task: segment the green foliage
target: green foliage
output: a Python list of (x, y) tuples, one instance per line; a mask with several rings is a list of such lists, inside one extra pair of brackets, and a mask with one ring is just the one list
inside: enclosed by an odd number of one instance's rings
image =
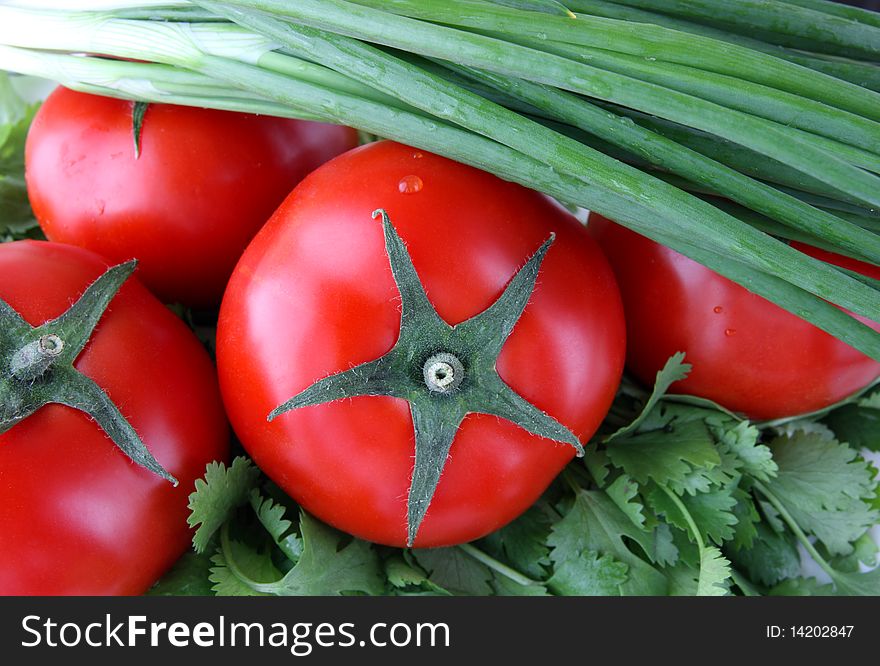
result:
[(24, 176), (24, 148), (28, 129), (40, 104), (27, 105), (21, 98), (13, 87), (7, 74), (0, 70), (0, 242), (29, 237), (39, 237), (39, 231), (28, 200)]
[[(583, 579), (580, 584), (583, 588), (604, 589), (614, 580), (626, 574), (626, 578), (616, 584), (621, 595), (663, 595), (666, 590), (666, 583), (662, 574), (644, 559), (630, 549), (625, 539), (631, 540), (640, 546), (645, 553), (654, 552), (654, 535), (638, 528), (632, 522), (604, 492), (581, 490), (576, 491), (574, 506), (553, 528), (547, 543), (552, 547), (551, 558), (558, 569), (561, 562), (584, 557), (594, 559), (609, 556), (614, 560), (606, 559), (581, 568)], [(625, 570), (611, 564), (615, 562), (626, 566)], [(595, 576), (594, 580), (586, 580), (591, 575)]]
[(871, 468), (847, 445), (817, 434), (800, 432), (790, 436), (781, 436), (771, 442), (770, 447), (779, 469), (777, 477), (768, 482), (767, 487), (778, 499), (798, 525), (818, 538), (832, 554), (845, 555), (853, 551), (852, 543), (880, 519), (880, 514), (865, 502), (876, 493), (876, 482)]
[(776, 585), (789, 578), (797, 577), (801, 568), (801, 564), (794, 537), (788, 533), (778, 533), (761, 523), (756, 526), (756, 537), (750, 546), (737, 549), (734, 545), (725, 551), (733, 563), (747, 574), (750, 580), (768, 587)]
[[(189, 554), (151, 593), (157, 594), (292, 595), (376, 594), (411, 595), (726, 595), (734, 593), (785, 595), (880, 594), (880, 570), (863, 574), (864, 567), (876, 564), (878, 547), (865, 531), (878, 520), (876, 471), (839, 437), (838, 411), (873, 412), (878, 410), (876, 392), (853, 398), (829, 411), (778, 424), (755, 425), (703, 401), (689, 401), (662, 393), (687, 368), (677, 355), (660, 374), (658, 386), (650, 396), (627, 383), (614, 407), (616, 416), (634, 420), (603, 443), (592, 442), (583, 461), (575, 461), (535, 505), (510, 524), (468, 546), (413, 550), (386, 548), (344, 536), (303, 512), (245, 458), (237, 458), (230, 467), (212, 464), (191, 497), (191, 524), (198, 527), (193, 543), (200, 552), (210, 548), (212, 556)], [(830, 576), (830, 584), (802, 577), (798, 541)]]
[(180, 558), (171, 569), (146, 594), (153, 596), (208, 596), (212, 594), (211, 583), (209, 579), (211, 564), (211, 559), (206, 555), (190, 551)]
[(478, 562), (457, 547), (418, 550), (414, 551), (415, 558), (428, 574), (431, 582), (439, 588), (451, 594), (474, 596), (490, 595), (493, 591), (490, 582), (493, 578), (491, 570), (483, 564)]
[(231, 518), (235, 510), (247, 502), (251, 491), (256, 485), (260, 472), (248, 458), (239, 457), (234, 460), (228, 470), (223, 463), (211, 463), (207, 465), (205, 477), (195, 482), (196, 491), (189, 496), (190, 515), (187, 523), (193, 527), (198, 526), (193, 537), (193, 545), (197, 553), (204, 553), (216, 531)]

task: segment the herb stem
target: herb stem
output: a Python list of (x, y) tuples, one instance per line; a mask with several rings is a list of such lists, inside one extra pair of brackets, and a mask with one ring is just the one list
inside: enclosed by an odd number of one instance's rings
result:
[(229, 521), (225, 521), (221, 527), (220, 532), (220, 546), (223, 557), (227, 567), (240, 582), (258, 592), (263, 592), (260, 588), (264, 585), (248, 577), (238, 566), (233, 556), (229, 532)]
[(788, 525), (792, 532), (808, 553), (825, 572), (833, 579), (837, 578), (837, 573), (820, 554), (788, 511), (778, 498), (760, 481), (754, 480), (754, 486), (770, 503), (779, 513), (784, 522)]
[(465, 543), (456, 546), (461, 550), (476, 560), (485, 565), (497, 573), (522, 586), (539, 586), (543, 584), (530, 578), (506, 565), (469, 543)]
[(682, 501), (677, 495), (664, 485), (658, 485), (676, 506), (683, 516), (694, 538), (701, 555), (705, 549), (705, 544), (700, 531), (692, 517)]

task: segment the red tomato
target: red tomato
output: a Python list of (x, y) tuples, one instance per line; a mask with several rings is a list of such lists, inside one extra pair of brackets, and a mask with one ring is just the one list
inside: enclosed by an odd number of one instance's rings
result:
[(160, 299), (204, 307), (218, 304), (232, 269), (251, 238), (297, 182), (321, 163), (358, 144), (356, 132), (349, 128), (295, 120), (160, 104), (150, 105), (145, 113), (139, 159), (133, 156), (132, 103), (58, 88), (49, 96), (35, 117), (26, 146), (26, 179), (32, 207), (48, 239), (88, 248), (117, 263), (133, 258), (139, 259), (139, 277)]
[[(0, 595), (95, 595), (143, 593), (187, 549), (191, 534), (186, 522), (188, 496), (208, 462), (228, 456), (228, 433), (214, 371), (206, 351), (186, 326), (134, 279), (129, 279), (117, 294), (74, 366), (95, 381), (115, 402), (160, 464), (180, 481), (177, 487), (131, 462), (85, 413), (57, 404), (47, 405), (0, 436)], [(61, 315), (108, 266), (107, 262), (86, 250), (63, 245), (30, 241), (0, 244), (0, 297), (33, 326)]]
[[(296, 188), (250, 245), (236, 269), (222, 305), (218, 330), (218, 361), (225, 404), (235, 430), (259, 466), (306, 509), (340, 529), (376, 542), (398, 546), (406, 542), (406, 508), (414, 455), (414, 432), (407, 401), (386, 397), (362, 397), (298, 409), (267, 423), (268, 412), (321, 378), (382, 356), (396, 343), (400, 326), (400, 296), (391, 274), (381, 226), (370, 214), (384, 207), (406, 245), (431, 302), (445, 321), (455, 325), (485, 310), (552, 231), (558, 235), (539, 272), (537, 288), (497, 360), (498, 373), (514, 390), (584, 439), (595, 431), (612, 401), (622, 371), (625, 337), (619, 294), (606, 260), (578, 221), (544, 196), (464, 165), (389, 141), (355, 149), (318, 169)], [(499, 528), (530, 506), (573, 455), (572, 447), (543, 439), (497, 417), (470, 414), (463, 421), (415, 544), (424, 547), (466, 542)]]
[[(880, 375), (880, 364), (810, 324), (684, 256), (593, 213), (587, 227), (601, 245), (617, 274), (625, 309), (629, 342), (626, 366), (645, 384), (652, 384), (656, 373), (673, 353), (683, 351), (693, 368), (687, 379), (672, 385), (672, 391), (704, 397), (755, 419), (769, 419), (802, 414), (827, 407), (864, 387)], [(880, 269), (799, 244), (800, 249), (820, 258), (880, 278)]]

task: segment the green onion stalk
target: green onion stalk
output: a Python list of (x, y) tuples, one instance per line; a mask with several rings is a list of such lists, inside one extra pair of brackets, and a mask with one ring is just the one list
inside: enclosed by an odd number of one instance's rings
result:
[[(164, 0), (0, 0), (0, 69), (50, 78), (74, 89), (138, 101), (180, 104), (340, 123), (447, 156), (600, 213), (704, 264), (880, 361), (880, 335), (853, 315), (880, 322), (880, 293), (877, 282), (807, 256), (791, 248), (784, 239), (796, 239), (873, 264), (880, 264), (880, 93), (860, 82), (861, 72), (876, 74), (874, 43), (880, 45), (880, 24), (828, 9), (822, 2), (759, 3), (795, 7), (795, 21), (781, 25), (771, 12), (747, 22), (749, 2), (736, 1), (709, 18), (692, 2), (663, 2), (662, 19), (651, 21), (656, 2), (573, 2), (563, 14), (531, 11), (485, 0), (296, 0), (199, 0), (192, 2)], [(828, 28), (810, 53), (794, 52), (803, 16), (822, 21)], [(708, 23), (718, 20), (738, 28), (729, 32)], [(747, 38), (736, 31), (746, 24), (756, 28)]]

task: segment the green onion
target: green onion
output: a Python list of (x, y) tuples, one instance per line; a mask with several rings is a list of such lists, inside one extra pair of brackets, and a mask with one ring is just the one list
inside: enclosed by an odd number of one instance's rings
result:
[[(608, 159), (603, 155), (449, 83), (425, 71), (367, 45), (342, 36), (325, 34), (300, 26), (286, 24), (255, 14), (229, 12), (235, 19), (245, 25), (256, 28), (290, 48), (315, 56), (327, 65), (353, 78), (357, 78), (424, 110), (441, 109), (440, 116), (494, 139), (525, 154), (536, 156), (560, 172), (579, 177), (588, 172), (587, 180), (608, 179), (609, 190), (613, 185), (632, 201), (644, 196), (645, 183), (635, 176), (638, 172)], [(759, 248), (760, 257), (750, 257), (749, 262), (756, 268), (776, 274), (820, 296), (841, 298), (839, 293), (832, 295), (821, 279), (815, 279), (817, 271), (823, 277), (841, 278), (840, 272), (818, 262), (810, 262), (802, 255), (692, 197), (681, 196), (679, 191), (654, 180), (652, 191), (653, 203), (672, 220), (686, 210), (703, 223), (685, 234), (669, 231), (681, 240), (714, 251), (741, 252), (743, 247)], [(861, 302), (846, 298), (845, 307), (871, 318), (880, 313), (880, 300), (875, 290), (864, 290)], [(203, 6), (223, 11), (222, 3), (202, 2)], [(863, 285), (849, 284), (852, 295), (859, 294)], [(786, 260), (802, 266), (789, 271)]]
[[(682, 65), (768, 85), (875, 119), (880, 121), (880, 94), (738, 45), (704, 37), (689, 35), (662, 27), (582, 15), (577, 21), (549, 16), (538, 22), (526, 14), (501, 7), (494, 7), (478, 0), (351, 0), (357, 4), (456, 26), (517, 36), (521, 39), (563, 43), (608, 52), (605, 58), (611, 58), (613, 53), (638, 57), (648, 67), (664, 62)], [(593, 51), (581, 51), (585, 56)]]
[[(735, 44), (768, 54), (850, 82), (880, 92), (880, 70), (873, 65), (838, 57), (789, 49), (774, 44), (766, 43), (752, 37), (729, 32), (718, 28), (668, 15), (616, 4), (610, 0), (571, 0), (569, 4), (574, 11), (585, 14), (652, 24)], [(864, 12), (874, 16), (873, 12)]]
[(688, 18), (693, 18), (755, 34), (777, 36), (776, 43), (790, 44), (798, 47), (806, 45), (808, 49), (829, 53), (862, 57), (880, 57), (880, 30), (877, 26), (824, 10), (820, 11), (805, 6), (801, 3), (772, 0), (659, 0), (612, 0), (618, 4), (654, 10)]
[(824, 178), (828, 183), (870, 205), (880, 205), (880, 179), (836, 157), (783, 126), (681, 93), (522, 46), (441, 26), (426, 23), (338, 0), (300, 0), (294, 5), (278, 0), (237, 0), (226, 4), (279, 13), (305, 25), (425, 55), (550, 85), (627, 106), (713, 133), (784, 162), (804, 173)]
[(606, 141), (638, 154), (646, 161), (693, 181), (710, 187), (715, 191), (784, 224), (804, 231), (813, 236), (845, 249), (859, 257), (880, 258), (880, 237), (818, 209), (693, 151), (688, 151), (669, 139), (592, 105), (574, 95), (535, 84), (470, 70), (472, 76), (540, 109), (555, 119), (596, 134)]
[[(880, 208), (880, 179), (868, 170), (880, 167), (877, 94), (764, 52), (680, 30), (580, 15), (575, 18), (515, 7), (533, 3), (472, 1), (353, 3), (342, 0), (158, 2), (57, 2), (50, 12), (0, 6), (0, 68), (46, 75), (78, 89), (146, 101), (168, 101), (341, 123), (450, 157), (605, 215), (704, 264), (880, 360), (880, 335), (839, 308), (880, 321), (880, 291), (876, 282), (802, 255), (774, 237), (809, 239), (821, 247), (878, 263), (880, 256), (875, 207)], [(460, 29), (440, 23), (448, 8), (468, 8)], [(645, 60), (650, 39), (662, 40), (667, 59)], [(739, 205), (692, 195), (691, 189), (724, 194)], [(408, 18), (386, 10), (415, 12), (420, 7), (435, 19)], [(600, 27), (608, 31), (602, 53), (591, 43)], [(72, 4), (113, 10), (101, 12), (65, 11)], [(794, 128), (780, 122), (787, 112), (801, 112)], [(736, 98), (746, 90), (761, 96), (746, 105)], [(739, 53), (739, 71), (719, 71)], [(708, 42), (721, 50), (700, 62)], [(85, 53), (147, 61), (126, 62)], [(852, 40), (846, 30), (838, 32), (838, 41)], [(618, 161), (615, 156), (642, 166), (642, 170)], [(760, 163), (747, 169), (750, 155)], [(589, 65), (575, 59), (592, 55)]]

